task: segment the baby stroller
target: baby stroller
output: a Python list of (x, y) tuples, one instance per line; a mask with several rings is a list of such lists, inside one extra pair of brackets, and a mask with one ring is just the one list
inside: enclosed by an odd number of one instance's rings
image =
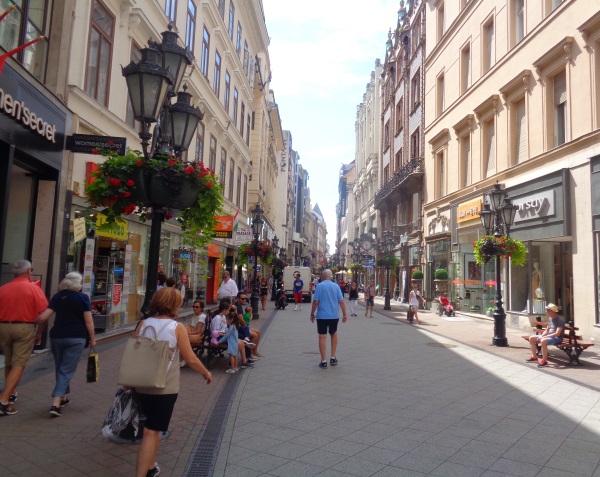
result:
[(440, 296), (439, 299), (440, 304), (438, 308), (438, 313), (440, 317), (444, 314), (449, 317), (454, 316), (455, 316), (455, 313), (452, 305), (446, 296)]
[(278, 288), (276, 292), (276, 301), (275, 305), (277, 309), (284, 310), (288, 304), (287, 299), (285, 292), (282, 288)]

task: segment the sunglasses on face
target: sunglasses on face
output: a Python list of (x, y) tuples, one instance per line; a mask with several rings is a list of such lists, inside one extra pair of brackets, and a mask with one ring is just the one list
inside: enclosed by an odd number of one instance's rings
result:
[(199, 306), (195, 306), (191, 307), (196, 309), (197, 308), (202, 308)]

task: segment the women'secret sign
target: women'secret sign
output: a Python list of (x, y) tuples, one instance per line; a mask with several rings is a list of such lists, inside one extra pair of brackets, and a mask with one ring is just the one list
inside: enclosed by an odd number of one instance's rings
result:
[(15, 100), (10, 94), (6, 94), (0, 87), (0, 110), (7, 115), (13, 118), (24, 126), (29, 128), (52, 143), (55, 143), (56, 126), (48, 123), (27, 107), (24, 101)]

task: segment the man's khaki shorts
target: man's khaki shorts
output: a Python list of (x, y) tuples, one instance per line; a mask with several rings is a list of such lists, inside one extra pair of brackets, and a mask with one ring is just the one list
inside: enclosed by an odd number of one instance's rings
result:
[(20, 366), (25, 367), (28, 363), (33, 350), (36, 333), (36, 328), (35, 324), (22, 323), (16, 323), (10, 324), (4, 323), (0, 323), (0, 341), (2, 345), (5, 358), (5, 366)]

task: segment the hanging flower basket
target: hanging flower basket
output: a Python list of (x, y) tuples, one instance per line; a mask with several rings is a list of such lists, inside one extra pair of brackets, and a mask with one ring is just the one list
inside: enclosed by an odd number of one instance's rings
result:
[(86, 183), (85, 193), (89, 203), (107, 217), (107, 223), (112, 224), (123, 215), (137, 214), (143, 222), (152, 216), (152, 209), (163, 209), (166, 220), (176, 215), (180, 223), (184, 239), (190, 245), (200, 247), (209, 242), (213, 236), (217, 224), (215, 218), (221, 210), (223, 199), (218, 177), (202, 163), (184, 162), (165, 154), (156, 156), (149, 160), (145, 160), (141, 152), (130, 150), (124, 155), (95, 150), (106, 159), (92, 175), (91, 180)]
[(477, 264), (487, 264), (494, 256), (499, 256), (507, 260), (510, 258), (513, 265), (520, 266), (524, 266), (526, 262), (527, 249), (521, 241), (513, 239), (509, 237), (503, 236), (498, 237), (490, 235), (486, 235), (481, 237), (473, 243), (475, 260)]
[[(257, 248), (257, 254), (261, 262), (268, 265), (272, 263), (274, 257), (273, 250), (273, 246), (270, 244), (259, 242)], [(240, 265), (248, 264), (249, 257), (254, 257), (254, 247), (253, 243), (244, 243), (238, 248), (237, 255), (237, 264)]]

